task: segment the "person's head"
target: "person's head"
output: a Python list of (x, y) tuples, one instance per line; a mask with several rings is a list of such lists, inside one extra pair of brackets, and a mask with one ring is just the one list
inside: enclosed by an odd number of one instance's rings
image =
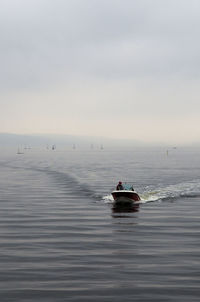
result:
[(122, 183), (123, 182), (119, 181), (119, 185), (122, 185)]

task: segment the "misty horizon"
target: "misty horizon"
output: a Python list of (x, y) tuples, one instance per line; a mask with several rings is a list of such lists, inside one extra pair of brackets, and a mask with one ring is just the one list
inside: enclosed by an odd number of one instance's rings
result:
[(3, 146), (10, 145), (14, 146), (19, 145), (29, 146), (50, 145), (57, 144), (61, 146), (90, 146), (91, 150), (92, 148), (116, 147), (162, 147), (166, 148), (183, 147), (199, 147), (200, 145), (198, 142), (189, 143), (181, 144), (180, 143), (174, 144), (173, 142), (169, 143), (166, 143), (162, 141), (147, 142), (140, 140), (132, 139), (108, 138), (110, 137), (96, 136), (72, 135), (68, 134), (42, 133), (36, 134), (38, 133), (23, 133), (19, 134), (13, 133), (0, 133), (0, 143), (1, 147)]

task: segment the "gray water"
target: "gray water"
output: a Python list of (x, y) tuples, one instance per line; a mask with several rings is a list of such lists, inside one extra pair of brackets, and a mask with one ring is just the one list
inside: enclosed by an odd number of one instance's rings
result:
[[(168, 156), (165, 149), (151, 149), (120, 151), (92, 150), (88, 151), (72, 150), (28, 150), (19, 155), (14, 152), (1, 152), (0, 159), (0, 301), (45, 301), (51, 302), (64, 301), (173, 301), (200, 301), (199, 283), (200, 279), (200, 150), (178, 148), (170, 150)], [(119, 180), (133, 183), (142, 200), (136, 207), (116, 208), (110, 194)]]

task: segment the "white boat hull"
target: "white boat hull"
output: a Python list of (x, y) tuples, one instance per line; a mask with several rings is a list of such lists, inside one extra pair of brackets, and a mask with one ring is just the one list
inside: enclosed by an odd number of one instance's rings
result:
[(111, 193), (116, 204), (117, 203), (123, 204), (128, 203), (138, 203), (136, 202), (140, 201), (140, 199), (139, 195), (134, 191), (125, 190), (121, 190), (117, 191), (117, 190)]

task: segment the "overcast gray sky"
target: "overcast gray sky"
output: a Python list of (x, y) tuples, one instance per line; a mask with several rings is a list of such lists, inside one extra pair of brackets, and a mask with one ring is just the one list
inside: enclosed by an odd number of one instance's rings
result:
[(50, 133), (103, 136), (114, 138), (124, 138), (137, 139), (151, 142), (158, 141), (173, 143), (194, 142), (200, 140), (200, 87), (200, 0), (1, 0), (0, 7), (0, 132), (27, 133)]

